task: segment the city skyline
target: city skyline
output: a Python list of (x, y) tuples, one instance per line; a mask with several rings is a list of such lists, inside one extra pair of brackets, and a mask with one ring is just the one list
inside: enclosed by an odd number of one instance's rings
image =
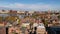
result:
[(60, 0), (0, 0), (0, 9), (6, 9), (19, 10), (60, 10), (60, 3), (59, 5), (60, 1), (59, 3)]

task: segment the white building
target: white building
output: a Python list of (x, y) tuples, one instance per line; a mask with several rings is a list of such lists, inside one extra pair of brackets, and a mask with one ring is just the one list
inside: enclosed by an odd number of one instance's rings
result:
[(7, 10), (3, 10), (5, 11), (0, 10), (0, 16), (5, 17), (10, 15), (8, 15), (9, 11)]

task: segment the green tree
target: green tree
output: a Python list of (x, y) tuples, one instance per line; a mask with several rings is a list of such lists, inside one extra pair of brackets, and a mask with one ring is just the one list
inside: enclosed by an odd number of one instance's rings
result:
[(3, 17), (0, 17), (0, 21), (3, 21)]
[(45, 27), (49, 26), (48, 25), (48, 21), (44, 19), (42, 20), (43, 22)]
[(60, 15), (58, 17), (60, 20)]

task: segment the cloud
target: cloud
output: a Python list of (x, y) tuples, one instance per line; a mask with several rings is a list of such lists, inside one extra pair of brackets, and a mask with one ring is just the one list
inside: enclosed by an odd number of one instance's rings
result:
[[(29, 10), (47, 10), (56, 8), (56, 6), (55, 8), (53, 4), (53, 6), (49, 4), (27, 4), (17, 3), (13, 3), (13, 4), (1, 5), (0, 6), (1, 7), (3, 7), (12, 9), (16, 8), (14, 9), (20, 9), (24, 10), (23, 9), (27, 10), (31, 9)], [(58, 7), (57, 6), (57, 8), (58, 8)]]

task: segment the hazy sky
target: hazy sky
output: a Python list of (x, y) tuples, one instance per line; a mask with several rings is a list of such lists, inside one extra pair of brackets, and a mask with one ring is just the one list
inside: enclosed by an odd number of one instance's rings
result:
[(48, 9), (53, 10), (60, 10), (60, 0), (0, 0), (0, 9), (11, 9), (20, 10), (18, 9), (25, 10), (50, 10)]

